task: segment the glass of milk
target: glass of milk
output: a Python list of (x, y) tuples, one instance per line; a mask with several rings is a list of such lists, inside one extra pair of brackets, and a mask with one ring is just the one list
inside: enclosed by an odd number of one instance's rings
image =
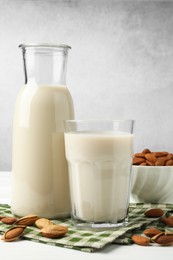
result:
[(72, 211), (71, 215), (75, 225), (79, 228), (112, 228), (125, 225), (128, 221), (128, 212), (130, 188), (130, 182), (132, 161), (133, 149), (133, 130), (134, 120), (67, 120), (65, 123), (65, 151), (68, 164), (71, 202), (72, 206)]

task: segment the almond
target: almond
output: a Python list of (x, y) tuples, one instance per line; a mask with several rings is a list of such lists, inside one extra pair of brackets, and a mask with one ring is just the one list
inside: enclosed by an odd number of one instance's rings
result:
[(153, 237), (152, 236), (152, 240), (151, 238), (152, 242), (154, 242), (160, 245), (166, 245), (164, 246), (171, 245), (173, 244), (173, 234), (170, 233), (170, 234), (161, 233), (157, 235)]
[(134, 243), (142, 246), (148, 246), (150, 242), (151, 241), (147, 238), (139, 235), (133, 235), (131, 238)]
[(24, 231), (24, 228), (25, 230), (26, 226), (16, 226), (18, 227), (14, 227), (5, 232), (1, 239), (7, 242), (9, 242), (13, 241), (17, 239), (21, 236)]
[(21, 225), (30, 226), (34, 224), (36, 220), (38, 220), (39, 219), (37, 215), (29, 215), (25, 216), (17, 220), (15, 224), (17, 225)]
[(166, 162), (166, 166), (172, 166), (173, 164), (173, 160), (171, 159)]
[(169, 153), (170, 156), (172, 156), (171, 160), (172, 158), (173, 160), (173, 153)]
[(168, 154), (168, 152), (153, 152), (153, 154), (157, 157), (161, 157), (169, 155)]
[(164, 215), (164, 211), (161, 209), (157, 208), (154, 208), (150, 209), (146, 211), (145, 211), (144, 215), (147, 217), (153, 218), (151, 217), (155, 218), (158, 217), (162, 217)]
[(143, 162), (145, 162), (145, 159), (143, 158), (137, 157), (133, 157), (133, 163), (134, 165), (138, 165), (142, 163)]
[[(133, 161), (133, 165), (148, 166), (173, 166), (173, 154), (165, 151), (159, 152), (152, 152), (148, 149), (144, 149), (142, 152), (136, 153), (134, 154)], [(142, 160), (143, 159), (145, 160)]]
[(48, 225), (40, 230), (40, 233), (44, 236), (48, 238), (58, 238), (62, 237), (67, 233), (68, 229), (67, 227), (59, 225), (51, 224), (53, 225)]
[(53, 224), (49, 219), (43, 218), (39, 218), (41, 219), (36, 220), (35, 225), (39, 228), (41, 229), (48, 225)]
[(155, 163), (157, 159), (155, 155), (151, 153), (147, 153), (149, 154), (145, 154), (145, 157), (149, 162), (154, 163)]
[(154, 163), (147, 160), (146, 159), (146, 164), (149, 166), (154, 166), (155, 164)]
[(173, 218), (171, 215), (170, 217), (164, 218), (161, 219), (161, 221), (165, 224), (170, 227), (173, 227)]
[(168, 154), (166, 158), (167, 158), (167, 162), (169, 160), (172, 160), (173, 159), (173, 155), (172, 154)]
[(144, 162), (138, 165), (142, 166), (147, 166), (147, 164), (148, 163)]
[(1, 219), (1, 223), (2, 222), (5, 224), (9, 224), (10, 225), (16, 222), (17, 219), (13, 217), (4, 217)]
[(156, 166), (164, 166), (166, 161), (164, 158), (160, 157), (156, 160), (155, 165)]
[(150, 150), (146, 148), (146, 149), (143, 150), (142, 153), (147, 154), (147, 153), (151, 153), (151, 151)]
[(143, 233), (148, 237), (152, 237), (161, 233), (163, 232), (155, 228), (149, 228), (145, 230), (144, 231)]
[(145, 158), (145, 154), (143, 153), (137, 153), (133, 155), (136, 157)]
[(160, 156), (162, 157), (157, 157), (157, 159), (163, 159), (166, 163), (167, 159), (167, 156)]

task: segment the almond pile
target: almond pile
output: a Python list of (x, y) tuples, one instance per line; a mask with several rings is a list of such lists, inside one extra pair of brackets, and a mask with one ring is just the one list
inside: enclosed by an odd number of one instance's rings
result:
[[(154, 227), (150, 227), (152, 228), (145, 229), (142, 235), (137, 235), (139, 234), (133, 235), (132, 234), (131, 238), (134, 243), (138, 245), (145, 246), (154, 245), (152, 244), (157, 244), (161, 246), (166, 246), (173, 245), (173, 232), (162, 231)], [(157, 217), (159, 218), (159, 221), (161, 221), (168, 227), (173, 227), (173, 214), (172, 216), (164, 217), (164, 211), (161, 209), (155, 208), (147, 210), (144, 214), (145, 216), (150, 218)]]
[(152, 152), (148, 149), (144, 149), (143, 151), (139, 153), (135, 153), (133, 157), (133, 165), (148, 166), (173, 166), (173, 154), (165, 151), (161, 152)]
[(67, 227), (60, 225), (55, 224), (48, 219), (44, 218), (39, 218), (38, 216), (34, 215), (28, 215), (21, 218), (17, 219), (13, 217), (4, 216), (0, 216), (0, 221), (8, 225), (13, 225), (10, 229), (5, 232), (1, 238), (3, 240), (7, 242), (10, 242), (15, 240), (22, 236), (24, 232), (26, 227), (34, 225), (40, 229), (40, 234), (45, 237), (50, 238), (58, 238), (62, 237), (67, 233), (68, 229)]

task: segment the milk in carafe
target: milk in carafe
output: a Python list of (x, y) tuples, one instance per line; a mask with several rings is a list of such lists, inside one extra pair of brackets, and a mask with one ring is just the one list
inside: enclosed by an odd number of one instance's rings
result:
[(68, 178), (67, 163), (65, 157), (63, 120), (74, 118), (73, 101), (65, 83), (65, 78), (67, 55), (69, 46), (63, 45), (48, 45), (42, 44), (32, 45), (20, 45), (23, 51), (25, 75), (25, 84), (21, 89), (17, 97), (14, 116), (13, 131), (13, 166), (12, 211), (14, 215), (23, 216), (30, 214), (35, 214), (41, 217), (53, 218), (57, 217), (64, 218), (69, 216), (71, 209), (69, 195), (69, 183)]

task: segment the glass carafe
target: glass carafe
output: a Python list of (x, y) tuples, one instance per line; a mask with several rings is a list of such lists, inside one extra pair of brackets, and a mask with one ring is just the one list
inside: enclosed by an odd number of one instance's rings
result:
[(17, 97), (15, 108), (13, 127), (13, 145), (12, 168), (13, 179), (12, 192), (12, 213), (18, 216), (24, 216), (30, 214), (35, 214), (40, 217), (55, 218), (64, 218), (70, 215), (71, 206), (70, 205), (67, 163), (65, 158), (63, 121), (67, 119), (73, 119), (74, 115), (73, 102), (70, 94), (66, 86), (66, 69), (69, 46), (65, 45), (39, 44), (23, 44), (19, 46), (22, 50), (23, 54), (25, 79), (25, 84), (21, 89)]

